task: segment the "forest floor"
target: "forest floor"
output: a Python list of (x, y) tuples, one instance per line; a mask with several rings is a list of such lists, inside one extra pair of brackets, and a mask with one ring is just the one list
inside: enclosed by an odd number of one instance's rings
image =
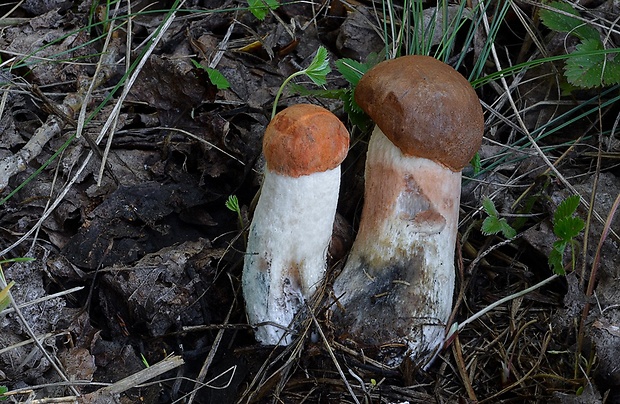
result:
[[(373, 53), (385, 56), (387, 47), (381, 2), (310, 1), (284, 2), (261, 21), (248, 11), (245, 1), (191, 0), (171, 15), (172, 1), (95, 2), (90, 0), (29, 0), (0, 5), (0, 204), (0, 257), (5, 284), (14, 282), (0, 316), (0, 383), (9, 402), (117, 402), (130, 403), (329, 402), (372, 403), (493, 402), (620, 403), (620, 220), (615, 213), (620, 187), (617, 87), (568, 88), (561, 59), (481, 82), (476, 87), (486, 118), (480, 172), (465, 168), (456, 256), (457, 269), (454, 320), (458, 325), (506, 296), (515, 296), (463, 326), (426, 370), (407, 361), (395, 368), (373, 362), (335, 336), (325, 309), (329, 302), (329, 284), (342, 261), (335, 262), (313, 315), (303, 320), (308, 329), (288, 348), (259, 346), (248, 323), (240, 290), (245, 235), (262, 173), (262, 138), (278, 88), (288, 76), (308, 66), (320, 46), (327, 47), (331, 69), (324, 89), (343, 90), (349, 85), (334, 63), (345, 57), (364, 63)], [(577, 45), (566, 33), (551, 32), (538, 23), (534, 2), (509, 3), (493, 45), (499, 59), (482, 52), (482, 27), (458, 68), (466, 77), (479, 57), (484, 57), (480, 78), (506, 67), (545, 55), (563, 55)], [(356, 230), (363, 201), (364, 160), (369, 133), (353, 126), (339, 98), (288, 87), (277, 108), (302, 102), (320, 105), (337, 114), (351, 132), (350, 152), (344, 163), (338, 212), (344, 230), (338, 255), (345, 258)], [(555, 276), (547, 261), (557, 238), (553, 218), (559, 204), (572, 194), (582, 197), (576, 214), (587, 224), (563, 256), (568, 275)], [(492, 199), (500, 217), (518, 231), (515, 238), (481, 232), (484, 197)], [(619, 15), (617, 3), (590, 1), (583, 15), (605, 32), (606, 23)], [(218, 89), (206, 66), (224, 75), (230, 87)], [(239, 199), (240, 215), (225, 206), (231, 194)], [(295, 82), (310, 90), (318, 88), (303, 76)], [(488, 22), (503, 2), (485, 11)], [(609, 40), (619, 42), (618, 30), (610, 30)], [(543, 285), (521, 295), (514, 295), (547, 280)], [(319, 326), (321, 338), (308, 338)]]

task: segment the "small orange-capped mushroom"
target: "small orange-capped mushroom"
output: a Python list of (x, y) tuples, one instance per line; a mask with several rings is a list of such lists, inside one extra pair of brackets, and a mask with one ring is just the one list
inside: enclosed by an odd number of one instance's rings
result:
[[(340, 164), (346, 156), (349, 144), (349, 134), (338, 118), (324, 108), (308, 104), (302, 104), (289, 107), (277, 114), (266, 129), (263, 144), (266, 165), (261, 192), (249, 231), (247, 250), (244, 263), (242, 284), (247, 313), (250, 324), (257, 326), (255, 336), (260, 343), (268, 345), (288, 345), (292, 340), (292, 335), (284, 330), (294, 328), (293, 319), (295, 315), (312, 295), (323, 278), (326, 268), (326, 254), (331, 239), (340, 183)], [(262, 323), (275, 323), (282, 327)]]

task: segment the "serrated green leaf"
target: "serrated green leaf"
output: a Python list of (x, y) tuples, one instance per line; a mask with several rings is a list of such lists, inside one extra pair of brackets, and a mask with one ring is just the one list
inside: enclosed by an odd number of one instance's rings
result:
[(576, 51), (572, 53), (566, 62), (565, 75), (568, 81), (573, 85), (584, 88), (590, 88), (615, 84), (620, 82), (620, 59), (616, 56), (612, 58), (601, 52), (604, 48), (600, 40), (585, 40), (576, 46)]
[[(562, 32), (566, 32), (576, 36), (583, 40), (589, 39), (592, 40), (598, 40), (600, 36), (596, 29), (580, 20), (552, 10), (544, 9), (540, 9), (540, 18), (544, 25), (555, 31)], [(573, 8), (570, 4), (562, 2), (555, 1), (547, 4), (552, 8), (571, 14), (575, 16), (579, 16), (578, 11)]]
[(559, 204), (554, 214), (554, 223), (564, 218), (571, 217), (576, 211), (580, 203), (580, 199), (579, 195), (573, 195), (568, 197)]
[(482, 202), (483, 209), (484, 209), (487, 214), (494, 217), (498, 217), (500, 215), (499, 214), (493, 202), (490, 198), (486, 197), (485, 197)]
[(372, 120), (368, 116), (359, 106), (354, 100), (354, 90), (350, 89), (342, 94), (341, 98), (343, 102), (343, 108), (345, 112), (348, 116), (352, 124), (356, 126), (363, 132), (369, 132), (374, 124)]
[(212, 84), (215, 85), (218, 90), (229, 89), (230, 85), (228, 81), (222, 73), (215, 69), (208, 67), (205, 69)]
[(614, 58), (610, 59), (608, 58), (604, 66), (603, 77), (603, 85), (608, 86), (620, 84), (620, 57), (614, 55)]
[(557, 221), (554, 225), (554, 232), (557, 237), (563, 240), (569, 240), (578, 236), (585, 226), (584, 222), (581, 218), (575, 217), (566, 217)]
[(502, 224), (499, 218), (495, 216), (488, 216), (483, 222), (481, 228), (481, 232), (486, 236), (490, 235), (494, 235), (502, 231)]
[(511, 239), (515, 237), (517, 233), (516, 230), (507, 223), (506, 219), (502, 218), (500, 219), (501, 231), (502, 233), (506, 239)]
[(351, 112), (363, 114), (364, 112), (359, 105), (355, 102), (354, 95), (354, 89), (351, 89), (346, 92), (343, 98), (342, 98), (345, 104), (345, 109), (347, 112)]
[(270, 10), (276, 10), (279, 6), (279, 0), (248, 0), (247, 2), (251, 13), (258, 19), (262, 21), (266, 17)]
[(348, 58), (342, 58), (335, 62), (337, 69), (340, 73), (352, 86), (356, 86), (361, 78), (368, 69), (367, 65)]
[(332, 70), (329, 66), (329, 60), (327, 56), (327, 49), (321, 45), (317, 50), (316, 54), (310, 64), (305, 70), (305, 74), (317, 85), (324, 85), (327, 83), (326, 78), (327, 74)]

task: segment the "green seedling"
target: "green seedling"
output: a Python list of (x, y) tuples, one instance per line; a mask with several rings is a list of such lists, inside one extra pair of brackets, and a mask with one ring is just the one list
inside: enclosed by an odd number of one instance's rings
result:
[(204, 66), (198, 62), (192, 59), (194, 66), (207, 72), (207, 74), (211, 83), (216, 86), (217, 89), (220, 90), (229, 89), (230, 85), (228, 81), (224, 75), (216, 69)]
[(5, 386), (0, 386), (0, 401), (5, 401), (9, 398), (5, 396), (3, 395), (8, 392), (8, 388)]
[(272, 10), (276, 10), (280, 5), (278, 0), (249, 0), (247, 1), (249, 8), (250, 12), (258, 19), (262, 21), (266, 18), (267, 14)]
[(565, 275), (566, 272), (564, 268), (563, 261), (565, 250), (567, 246), (571, 246), (573, 270), (575, 263), (575, 239), (585, 227), (585, 223), (581, 218), (574, 216), (580, 201), (579, 195), (574, 195), (569, 197), (559, 204), (554, 214), (553, 223), (553, 230), (558, 240), (554, 242), (553, 247), (548, 259), (549, 264), (555, 274), (561, 275)]
[(483, 201), (483, 208), (488, 216), (483, 222), (481, 230), (484, 235), (494, 235), (501, 232), (505, 238), (510, 239), (516, 236), (516, 230), (508, 224), (505, 218), (500, 218), (497, 210), (492, 200), (487, 197)]
[(284, 80), (277, 93), (273, 105), (271, 119), (275, 116), (278, 102), (286, 85), (294, 78), (305, 74), (315, 85), (320, 86), (327, 84), (326, 77), (331, 70), (329, 66), (329, 60), (327, 56), (327, 48), (320, 46), (310, 64), (307, 68), (292, 74)]
[(240, 207), (238, 199), (236, 195), (230, 195), (225, 203), (225, 206), (230, 210), (236, 213), (238, 218), (240, 229), (243, 229), (244, 225)]
[(150, 363), (149, 365), (148, 361), (145, 356), (141, 353), (140, 355), (141, 359), (142, 362), (145, 367), (145, 368), (149, 368), (150, 367)]
[(565, 32), (582, 40), (566, 61), (565, 76), (568, 82), (576, 87), (587, 88), (606, 86), (620, 83), (620, 59), (615, 53), (619, 53), (620, 49), (613, 53), (606, 49), (598, 31), (578, 18), (580, 14), (568, 3), (555, 1), (548, 4), (550, 8), (561, 11), (560, 12), (549, 9), (540, 9), (540, 16), (542, 23), (550, 29), (559, 32)]
[(336, 89), (326, 89), (312, 90), (308, 89), (301, 84), (291, 83), (291, 89), (296, 93), (302, 96), (312, 96), (333, 99), (339, 99), (343, 101), (343, 109), (347, 114), (352, 124), (360, 128), (362, 131), (366, 132), (372, 127), (372, 122), (368, 117), (354, 101), (354, 94), (355, 88), (363, 75), (372, 67), (382, 60), (377, 54), (373, 53), (368, 56), (365, 63), (358, 62), (352, 59), (346, 58), (339, 59), (335, 63), (337, 71), (346, 79), (349, 84), (348, 88)]

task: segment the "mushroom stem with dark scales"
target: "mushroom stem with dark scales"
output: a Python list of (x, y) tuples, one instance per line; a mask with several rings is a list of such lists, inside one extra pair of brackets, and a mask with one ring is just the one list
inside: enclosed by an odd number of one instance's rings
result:
[(333, 319), (340, 338), (354, 343), (366, 353), (389, 365), (398, 365), (407, 355), (418, 365), (427, 362), (440, 347), (445, 335), (445, 327), (451, 311), (455, 279), (454, 258), (458, 219), (462, 170), (480, 147), (484, 125), (483, 114), (477, 95), (467, 80), (451, 67), (433, 58), (425, 56), (406, 56), (378, 64), (363, 76), (355, 91), (355, 100), (374, 121), (376, 125), (369, 142), (366, 162), (364, 203), (359, 229), (347, 262), (342, 272), (334, 282), (334, 292), (337, 299)]
[[(248, 318), (251, 325), (257, 326), (255, 337), (261, 343), (267, 345), (289, 345), (293, 336), (284, 329), (291, 327), (294, 316), (312, 295), (323, 278), (326, 268), (326, 254), (331, 238), (340, 185), (340, 165), (347, 153), (349, 144), (349, 134), (337, 117), (322, 107), (306, 104), (290, 106), (276, 115), (266, 129), (263, 141), (263, 148), (266, 164), (261, 192), (249, 230), (247, 251), (244, 262), (242, 285)], [(280, 325), (263, 324), (268, 322)]]

